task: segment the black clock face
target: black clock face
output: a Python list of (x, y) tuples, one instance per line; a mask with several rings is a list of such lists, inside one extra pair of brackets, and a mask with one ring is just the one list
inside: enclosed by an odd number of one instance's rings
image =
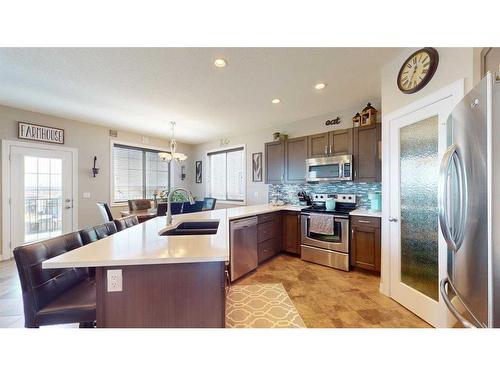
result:
[(423, 48), (412, 54), (405, 62), (402, 66), (399, 72), (397, 81), (399, 89), (404, 93), (409, 94), (414, 93), (422, 89), (432, 78), (437, 68), (439, 59), (437, 51), (433, 48)]

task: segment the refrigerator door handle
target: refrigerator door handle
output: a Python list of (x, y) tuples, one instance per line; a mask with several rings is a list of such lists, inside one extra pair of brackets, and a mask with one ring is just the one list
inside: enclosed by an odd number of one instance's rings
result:
[(462, 304), (467, 311), (473, 316), (470, 312), (468, 308), (464, 305), (462, 301), (456, 292), (454, 287), (447, 277), (442, 279), (440, 283), (440, 293), (446, 305), (449, 310), (458, 321), (466, 328), (477, 328), (479, 327), (484, 328), (485, 326), (476, 320), (478, 326), (475, 325), (462, 316), (453, 304), (449, 298), (448, 293), (448, 289), (451, 288), (453, 292), (457, 297), (457, 298)]
[[(442, 233), (445, 240), (451, 250), (456, 251), (461, 247), (464, 238), (467, 212), (467, 182), (462, 160), (460, 153), (456, 145), (452, 144), (447, 150), (444, 155), (441, 163), (439, 175), (438, 203), (439, 213), (439, 220)], [(450, 223), (450, 218), (448, 210), (448, 206), (449, 198), (448, 194), (449, 190), (449, 176), (450, 166), (454, 166), (457, 177), (457, 186), (459, 197), (457, 204), (459, 204), (458, 217), (453, 217), (453, 223)], [(454, 225), (450, 229), (450, 224)]]

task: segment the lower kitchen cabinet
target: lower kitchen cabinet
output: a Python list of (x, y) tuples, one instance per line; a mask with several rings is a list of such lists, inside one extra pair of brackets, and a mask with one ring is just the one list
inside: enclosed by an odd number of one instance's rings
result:
[(263, 262), (282, 251), (281, 250), (282, 245), (281, 214), (279, 213), (262, 214), (258, 216), (258, 227), (257, 231), (258, 249), (258, 262), (259, 264)]
[(292, 253), (300, 255), (300, 212), (286, 211), (282, 213), (283, 233), (283, 250)]
[(351, 266), (373, 271), (380, 272), (381, 256), (381, 225), (380, 218), (376, 217), (351, 216)]

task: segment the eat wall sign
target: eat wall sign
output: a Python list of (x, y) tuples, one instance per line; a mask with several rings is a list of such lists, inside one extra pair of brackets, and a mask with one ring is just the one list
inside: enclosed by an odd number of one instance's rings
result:
[(18, 138), (51, 143), (64, 144), (64, 130), (62, 129), (44, 126), (21, 122), (18, 122)]

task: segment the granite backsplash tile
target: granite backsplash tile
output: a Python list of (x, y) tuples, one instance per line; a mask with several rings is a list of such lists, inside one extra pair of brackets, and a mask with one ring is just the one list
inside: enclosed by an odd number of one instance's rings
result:
[(345, 182), (337, 182), (335, 183), (323, 183), (311, 184), (307, 183), (303, 184), (289, 184), (269, 185), (269, 189), (268, 198), (269, 202), (273, 200), (281, 200), (290, 204), (298, 204), (299, 202), (297, 194), (300, 191), (304, 191), (309, 195), (317, 193), (333, 193), (356, 194), (358, 207), (364, 209), (369, 209), (370, 203), (367, 193), (381, 191), (381, 183), (367, 183)]

